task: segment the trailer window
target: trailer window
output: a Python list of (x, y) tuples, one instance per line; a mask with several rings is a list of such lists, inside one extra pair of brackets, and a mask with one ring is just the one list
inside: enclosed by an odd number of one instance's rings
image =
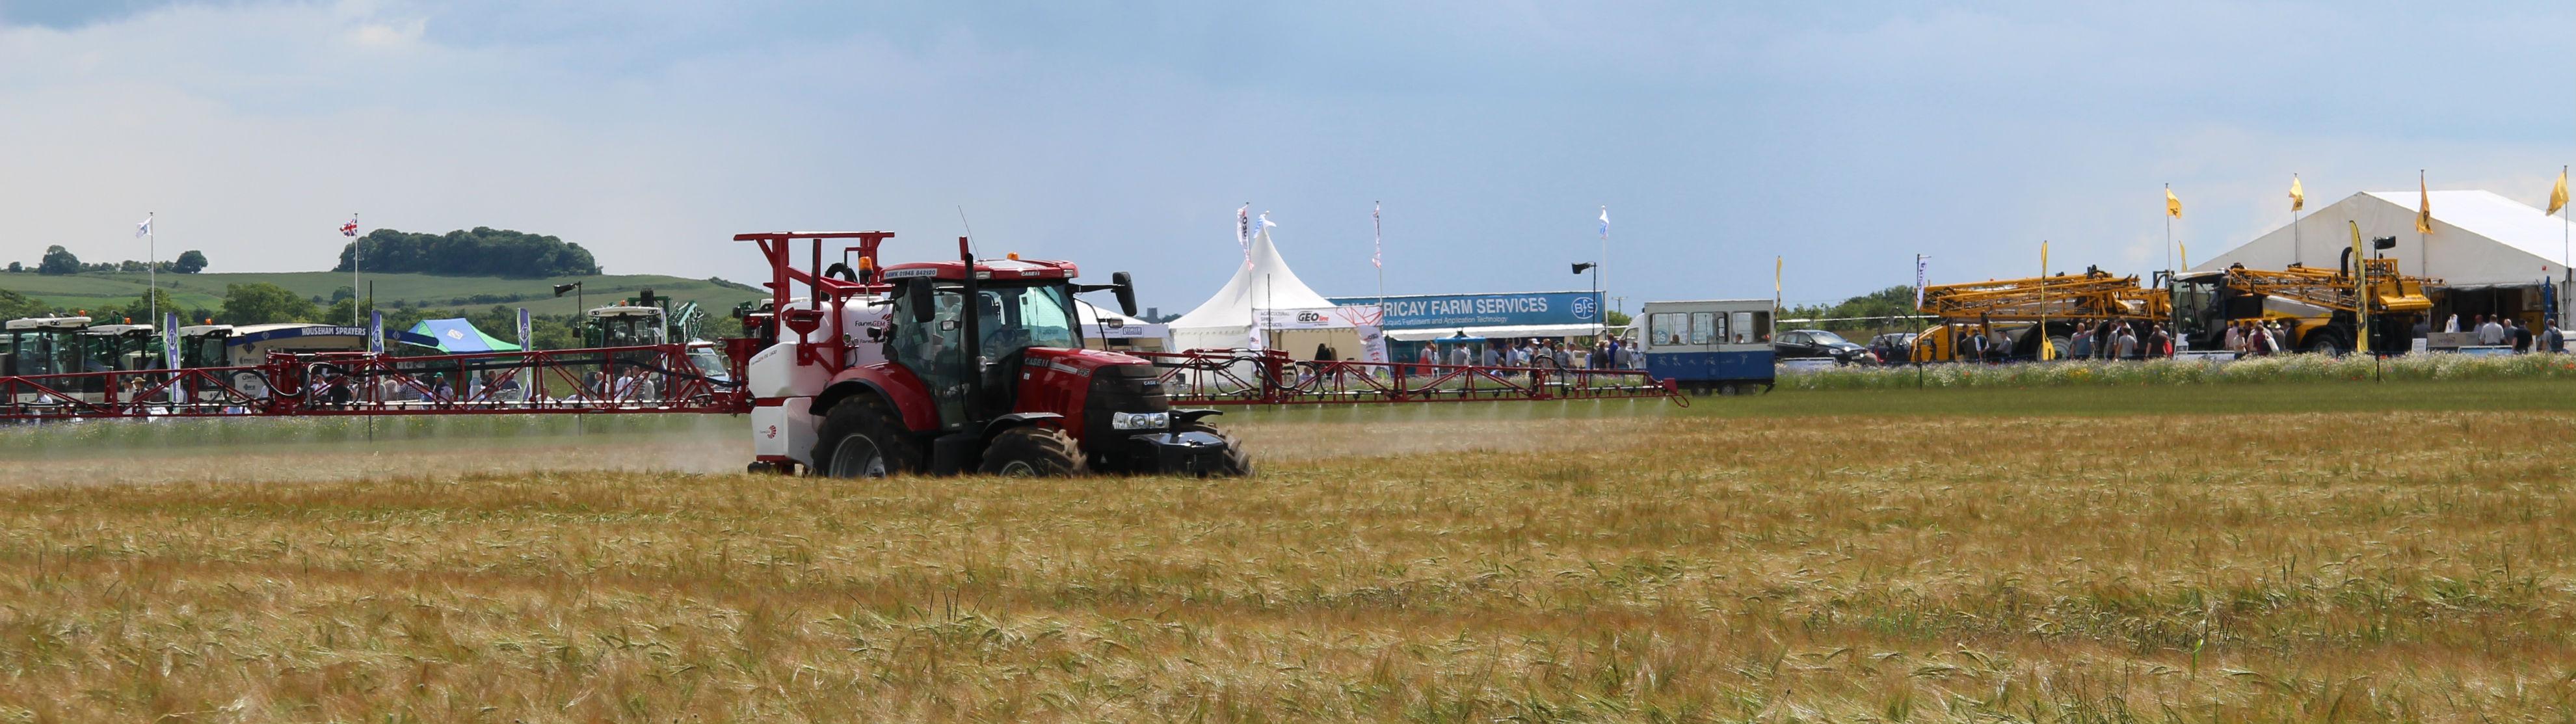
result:
[(1770, 342), (1771, 313), (1767, 311), (1740, 311), (1732, 313), (1729, 339), (1735, 344), (1758, 344)]
[(1691, 314), (1690, 344), (1706, 346), (1714, 340), (1724, 340), (1723, 326), (1719, 312), (1695, 312)]
[(1656, 313), (1649, 316), (1649, 333), (1652, 343), (1659, 346), (1682, 344), (1690, 335), (1689, 317), (1682, 313)]

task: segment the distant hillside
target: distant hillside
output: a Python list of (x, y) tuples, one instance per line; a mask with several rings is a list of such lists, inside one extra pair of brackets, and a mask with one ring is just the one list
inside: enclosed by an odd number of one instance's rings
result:
[[(764, 297), (763, 293), (739, 286), (721, 286), (707, 280), (655, 275), (609, 275), (531, 279), (368, 273), (362, 278), (373, 286), (379, 305), (482, 311), (494, 306), (525, 307), (540, 315), (563, 315), (580, 311), (573, 293), (555, 299), (550, 288), (555, 283), (583, 282), (588, 305), (595, 307), (634, 295), (646, 286), (674, 299), (695, 301), (721, 317), (735, 304)], [(53, 276), (30, 273), (0, 273), (0, 288), (72, 309), (121, 307), (143, 297), (147, 274), (138, 273), (89, 273)], [(226, 285), (254, 282), (278, 284), (302, 296), (323, 298), (326, 307), (335, 292), (352, 284), (346, 272), (295, 272), (291, 273), (237, 273), (159, 274), (160, 287), (182, 308), (220, 308)]]

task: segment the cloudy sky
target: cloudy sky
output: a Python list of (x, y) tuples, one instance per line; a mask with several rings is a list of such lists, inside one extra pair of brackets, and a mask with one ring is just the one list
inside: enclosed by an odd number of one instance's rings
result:
[(948, 253), (963, 209), (982, 247), (1137, 272), (1146, 304), (1182, 312), (1215, 290), (1238, 261), (1230, 217), (1243, 202), (1272, 213), (1287, 258), (1325, 294), (1373, 294), (1369, 205), (1384, 202), (1389, 293), (1583, 289), (1564, 264), (1597, 256), (1596, 213), (1605, 204), (1613, 217), (1608, 283), (1632, 311), (1641, 299), (1768, 296), (1772, 257), (1785, 256), (1788, 300), (1823, 301), (1910, 281), (1912, 254), (1931, 253), (1936, 283), (2030, 273), (2043, 238), (2060, 266), (2143, 272), (2166, 264), (2160, 186), (2172, 182), (2188, 208), (2172, 232), (2202, 258), (2287, 221), (2286, 184), (2302, 173), (2314, 208), (2360, 190), (2410, 189), (2425, 168), (2435, 189), (2484, 188), (2537, 204), (2560, 165), (2576, 160), (2576, 4), (2477, 6), (2418, 2), (2081, 4), (1780, 3), (1776, 9), (1699, 3), (1293, 3), (933, 3), (825, 10), (812, 3), (0, 0), (0, 259), (32, 262), (51, 243), (96, 260), (142, 257), (132, 224), (157, 211), (164, 254), (203, 248), (219, 272), (327, 269), (343, 240), (332, 229), (356, 211), (363, 226), (432, 232), (482, 225), (558, 235), (592, 249), (611, 272), (757, 278), (757, 259), (724, 239), (734, 231), (837, 228), (898, 231), (894, 259)]

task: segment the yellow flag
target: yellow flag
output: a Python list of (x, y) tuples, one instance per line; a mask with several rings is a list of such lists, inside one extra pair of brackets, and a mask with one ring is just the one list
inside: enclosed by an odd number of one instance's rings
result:
[(2298, 176), (2294, 173), (2294, 179), (2289, 194), (2292, 203), (2291, 210), (2295, 212), (2303, 209), (2304, 203), (2304, 195), (2303, 188)]
[(2568, 173), (2563, 167), (2562, 172), (2558, 178), (2549, 198), (2546, 214), (2554, 214), (2565, 208), (2568, 202)]
[(2177, 218), (2182, 215), (2182, 204), (2168, 186), (2165, 193), (2167, 200), (2166, 208), (2169, 216)]
[(2429, 190), (2420, 171), (2419, 173), (2419, 213), (2415, 221), (2416, 229), (2421, 233), (2428, 234), (2432, 232), (2431, 224), (2432, 220), (2429, 203)]
[(2041, 271), (2042, 283), (2040, 287), (2041, 299), (2038, 322), (2032, 329), (2032, 333), (2038, 334), (2040, 338), (2038, 346), (2038, 360), (2049, 361), (2057, 358), (2046, 327), (2047, 322), (2045, 314), (2047, 307), (2047, 299), (2045, 293), (2046, 278), (2048, 274), (2048, 242), (2044, 240), (2041, 251)]
[(1781, 273), (1784, 266), (1784, 257), (1775, 256), (1775, 296), (1781, 293)]
[(2351, 253), (2355, 263), (2354, 279), (2356, 298), (2360, 305), (2359, 311), (2361, 320), (2355, 341), (2357, 353), (2369, 355), (2371, 351), (2369, 336), (2370, 320), (2375, 314), (2371, 307), (2368, 291), (2368, 266), (2362, 263), (2364, 251), (2357, 223), (2348, 220), (2352, 242)]
[(2181, 249), (2181, 266), (2185, 269), (2189, 269), (2187, 243), (2177, 242), (2177, 244)]

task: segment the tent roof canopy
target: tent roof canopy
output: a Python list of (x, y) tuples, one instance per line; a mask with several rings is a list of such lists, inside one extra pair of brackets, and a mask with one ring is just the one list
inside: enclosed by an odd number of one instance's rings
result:
[[(2566, 222), (2552, 218), (2537, 208), (2520, 203), (2486, 190), (2429, 191), (2432, 212), (2436, 221), (2545, 259), (2564, 263)], [(2423, 201), (2418, 192), (2365, 192), (2369, 196), (2413, 211)]]
[[(2278, 269), (2294, 263), (2315, 267), (2334, 267), (2351, 244), (2355, 226), (2364, 239), (2392, 237), (2396, 248), (2376, 253), (2398, 261), (2403, 273), (2440, 279), (2449, 288), (2533, 285), (2541, 278), (2563, 276), (2567, 271), (2566, 222), (2546, 215), (2542, 210), (2485, 190), (2432, 191), (2420, 197), (2417, 191), (2360, 192), (2304, 214), (2292, 225), (2282, 226), (2189, 268), (2194, 271), (2217, 271), (2237, 262), (2253, 268)], [(2414, 226), (2420, 203), (2429, 196), (2433, 231), (2420, 234)]]
[(1303, 282), (1278, 253), (1268, 229), (1262, 229), (1251, 242), (1249, 264), (1238, 268), (1235, 275), (1211, 297), (1196, 308), (1167, 324), (1174, 330), (1200, 328), (1249, 328), (1253, 323), (1253, 312), (1257, 309), (1326, 308), (1336, 306)]
[(501, 351), (520, 351), (519, 345), (503, 341), (484, 333), (464, 318), (422, 320), (410, 332), (435, 339), (437, 349), (450, 353)]

